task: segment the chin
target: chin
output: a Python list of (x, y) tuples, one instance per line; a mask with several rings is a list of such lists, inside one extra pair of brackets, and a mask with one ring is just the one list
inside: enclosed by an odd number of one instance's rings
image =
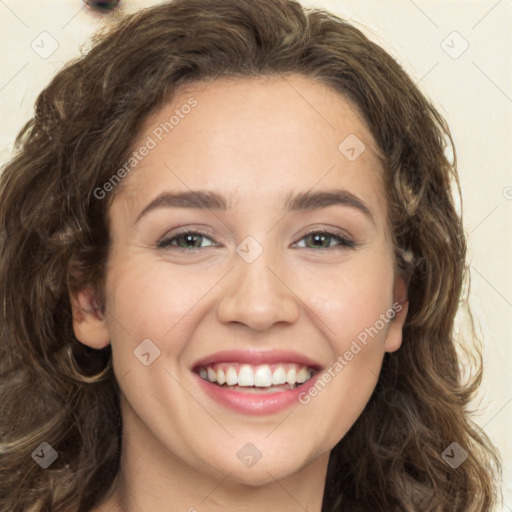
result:
[(266, 457), (263, 453), (261, 458), (251, 466), (243, 463), (237, 458), (233, 461), (220, 460), (214, 471), (215, 477), (218, 477), (219, 473), (225, 475), (229, 474), (230, 481), (235, 482), (241, 485), (251, 487), (258, 487), (273, 483), (277, 480), (281, 480), (301, 471), (308, 463), (304, 460), (290, 460), (289, 455), (284, 453), (280, 454), (273, 451), (272, 456)]
[(230, 480), (244, 486), (256, 488), (275, 483), (276, 480), (281, 480), (293, 475), (299, 471), (299, 467), (291, 468), (285, 468), (269, 465), (258, 468), (254, 467), (249, 469), (242, 467), (232, 468), (232, 472), (229, 476)]

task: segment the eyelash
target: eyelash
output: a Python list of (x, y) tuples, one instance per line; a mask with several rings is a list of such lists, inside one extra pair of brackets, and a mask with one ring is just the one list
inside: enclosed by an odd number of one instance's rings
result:
[[(324, 249), (331, 250), (336, 247), (353, 249), (357, 247), (357, 243), (346, 237), (324, 229), (316, 229), (304, 234), (300, 241), (312, 235), (323, 235), (332, 239), (336, 239), (340, 242), (338, 245), (329, 247), (319, 247), (318, 249), (310, 247), (304, 247), (306, 248), (315, 250)], [(198, 231), (189, 230), (188, 231), (184, 231), (175, 234), (171, 237), (160, 240), (157, 244), (157, 248), (167, 248), (174, 247), (179, 250), (190, 252), (205, 248), (195, 247), (183, 248), (171, 243), (184, 235), (192, 235), (206, 237), (211, 239), (209, 234)], [(213, 247), (221, 245), (215, 242), (209, 247)]]

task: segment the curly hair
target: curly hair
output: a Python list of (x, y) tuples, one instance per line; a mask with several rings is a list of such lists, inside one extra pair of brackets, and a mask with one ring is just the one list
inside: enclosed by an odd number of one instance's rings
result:
[[(453, 144), (447, 124), (394, 59), (355, 27), (323, 9), (308, 9), (291, 0), (174, 0), (129, 15), (93, 36), (91, 48), (60, 70), (36, 100), (35, 113), (16, 137), (15, 152), (0, 174), (0, 394), (3, 412), (0, 421), (0, 512), (86, 512), (105, 497), (118, 472), (122, 431), (118, 384), (113, 373), (110, 346), (100, 351), (88, 348), (74, 337), (70, 296), (90, 284), (104, 301), (105, 270), (110, 246), (108, 211), (123, 182), (101, 201), (93, 194), (129, 157), (145, 119), (171, 100), (182, 85), (221, 78), (282, 77), (297, 73), (328, 85), (358, 107), (383, 156), (385, 191), (389, 207), (388, 225), (393, 239), (396, 266), (407, 279), (410, 305), (400, 350), (386, 354), (376, 388), (366, 408), (346, 436), (331, 450), (322, 510), (438, 512), (491, 511), (499, 499), (500, 458), (486, 434), (470, 419), (470, 404), (482, 379), (481, 346), (471, 322), (470, 334), (459, 340), (454, 331), (455, 316), (464, 300), (464, 286), (469, 280), (462, 218), (456, 210), (451, 186), (455, 183), (460, 197), (455, 157), (448, 159), (446, 149)], [(59, 453), (56, 462), (42, 471), (30, 455), (45, 440)], [(455, 440), (470, 454), (456, 471), (443, 460), (441, 453)], [(472, 369), (470, 378), (464, 378), (464, 361)]]

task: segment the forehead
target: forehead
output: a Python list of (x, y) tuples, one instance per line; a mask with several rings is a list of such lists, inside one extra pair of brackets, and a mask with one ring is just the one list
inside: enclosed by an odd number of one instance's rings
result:
[(362, 192), (372, 195), (371, 201), (384, 212), (382, 178), (383, 168), (377, 147), (356, 106), (344, 96), (325, 84), (299, 74), (286, 77), (221, 79), (191, 84), (179, 89), (172, 100), (147, 119), (141, 129), (135, 149), (151, 139), (155, 145), (125, 180), (122, 196), (126, 204), (135, 209), (166, 188), (181, 189), (207, 188), (223, 191), (233, 207), (243, 198), (282, 196), (292, 190), (303, 191), (313, 188), (352, 187), (354, 193)]

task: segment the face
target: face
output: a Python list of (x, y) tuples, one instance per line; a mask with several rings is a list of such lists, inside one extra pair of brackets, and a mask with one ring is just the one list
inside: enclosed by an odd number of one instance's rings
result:
[[(371, 136), (353, 105), (329, 87), (299, 75), (283, 79), (220, 80), (182, 89), (171, 103), (147, 120), (136, 149), (151, 139), (155, 144), (125, 179), (123, 192), (116, 197), (109, 211), (112, 243), (107, 272), (105, 317), (87, 313), (74, 323), (76, 338), (97, 349), (112, 344), (114, 371), (121, 388), (124, 433), (163, 464), (171, 461), (188, 470), (214, 475), (230, 473), (238, 482), (256, 485), (291, 475), (323, 459), (360, 416), (375, 386), (384, 354), (398, 349), (407, 308), (403, 284), (395, 272), (386, 218), (387, 208), (381, 181), (383, 170)], [(75, 299), (74, 307), (86, 310), (93, 297), (86, 290)], [(171, 129), (161, 130), (177, 109), (181, 114)]]

